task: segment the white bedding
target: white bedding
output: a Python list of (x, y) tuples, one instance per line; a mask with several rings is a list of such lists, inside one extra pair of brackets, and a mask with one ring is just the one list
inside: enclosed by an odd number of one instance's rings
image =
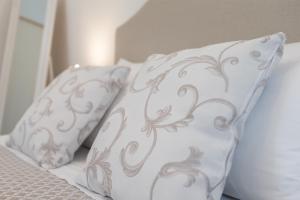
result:
[[(50, 170), (46, 170), (49, 172), (60, 178), (65, 180), (66, 181), (70, 184), (76, 187), (87, 195), (96, 200), (105, 200), (107, 199), (101, 196), (102, 195), (98, 195), (95, 193), (91, 192), (83, 187), (75, 183), (75, 179), (77, 175), (81, 168), (83, 168), (85, 163), (85, 159), (88, 152), (88, 149), (82, 147), (76, 153), (73, 161), (70, 163), (62, 167)], [(32, 159), (21, 153), (17, 151), (10, 148), (6, 148), (8, 149), (12, 152), (18, 157), (30, 164), (34, 166), (38, 167), (43, 170), (45, 170), (44, 168), (40, 168)], [(3, 135), (5, 136), (0, 136), (0, 145), (6, 147), (6, 143), (9, 137), (8, 135)]]
[[(70, 163), (59, 168), (54, 169), (50, 170), (46, 170), (58, 177), (65, 180), (70, 184), (76, 187), (83, 192), (92, 198), (96, 200), (106, 200), (105, 198), (100, 195), (98, 195), (95, 193), (91, 192), (83, 187), (75, 183), (75, 179), (77, 176), (80, 170), (84, 167), (86, 156), (88, 152), (88, 149), (82, 147), (82, 148), (79, 149), (75, 155), (74, 160)], [(10, 148), (8, 148), (10, 151), (23, 160), (34, 166), (40, 167), (36, 164), (36, 163), (25, 155), (17, 151)], [(9, 135), (3, 135), (5, 136), (0, 136), (0, 145), (6, 147), (6, 143), (8, 139)], [(233, 200), (230, 198), (226, 197), (222, 197), (222, 200)], [(46, 169), (40, 168), (44, 171)]]

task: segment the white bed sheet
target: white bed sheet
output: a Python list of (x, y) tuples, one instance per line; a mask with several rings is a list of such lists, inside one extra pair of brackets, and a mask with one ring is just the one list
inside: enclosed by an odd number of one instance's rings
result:
[[(84, 167), (86, 158), (87, 155), (89, 150), (83, 147), (81, 147), (76, 153), (73, 161), (70, 163), (59, 168), (54, 169), (50, 170), (46, 170), (48, 171), (59, 178), (63, 179), (66, 181), (70, 184), (76, 187), (90, 197), (96, 200), (107, 200), (107, 198), (102, 197), (102, 196), (95, 193), (91, 192), (85, 188), (79, 185), (75, 182), (77, 176), (81, 169)], [(43, 170), (45, 170), (37, 165), (32, 159), (21, 153), (17, 151), (10, 148), (7, 148), (6, 143), (8, 141), (9, 137), (8, 135), (3, 135), (5, 136), (0, 136), (0, 144), (8, 149), (12, 152), (17, 156), (26, 162)], [(222, 197), (222, 199), (220, 200), (234, 200), (228, 197)]]

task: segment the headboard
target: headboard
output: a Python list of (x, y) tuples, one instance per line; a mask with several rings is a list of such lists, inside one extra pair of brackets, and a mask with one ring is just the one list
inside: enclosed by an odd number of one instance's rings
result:
[(134, 61), (142, 61), (149, 55), (153, 53), (169, 53), (180, 49), (201, 47), (213, 43), (243, 39), (253, 38), (281, 31), (286, 33), (288, 38), (288, 42), (300, 41), (300, 0), (149, 0), (141, 10), (131, 19), (117, 30), (116, 37), (116, 59), (125, 58)]

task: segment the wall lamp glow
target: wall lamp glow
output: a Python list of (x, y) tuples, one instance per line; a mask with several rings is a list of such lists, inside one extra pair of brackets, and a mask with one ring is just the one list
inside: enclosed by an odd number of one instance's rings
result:
[(79, 64), (78, 64), (76, 64), (72, 66), (76, 69), (81, 67), (80, 66)]

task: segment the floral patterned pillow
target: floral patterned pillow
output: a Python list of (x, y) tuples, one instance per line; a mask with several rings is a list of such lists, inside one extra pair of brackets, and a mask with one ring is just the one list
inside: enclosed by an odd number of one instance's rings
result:
[(26, 154), (36, 161), (41, 166), (45, 168), (54, 168), (59, 167), (71, 161), (75, 152), (81, 144), (99, 122), (105, 112), (110, 105), (124, 83), (129, 72), (129, 68), (119, 67), (83, 67), (77, 69), (70, 67), (52, 82), (27, 110), (10, 135), (9, 146)]
[(135, 199), (146, 200), (216, 200), (220, 199), (231, 164), (231, 160), (238, 140), (242, 132), (246, 118), (262, 92), (273, 66), (277, 64), (282, 54), (282, 50), (285, 38), (282, 32), (274, 35), (247, 41), (238, 41), (218, 44), (197, 49), (184, 50), (164, 56), (151, 56), (143, 65), (130, 86), (130, 90), (115, 107), (101, 129), (88, 155), (86, 166), (79, 176), (77, 182), (93, 191), (117, 200), (131, 200)]
[(128, 86), (132, 81), (135, 75), (138, 71), (140, 68), (142, 64), (140, 63), (134, 63), (124, 59), (120, 59), (117, 63), (117, 66), (127, 67), (130, 69), (130, 73), (128, 74), (127, 79), (124, 84), (119, 93), (116, 97), (104, 116), (100, 122), (92, 132), (87, 138), (82, 145), (90, 149), (94, 141), (97, 136), (99, 131), (103, 124), (103, 122), (105, 122), (108, 115), (107, 113), (111, 111), (118, 103), (122, 98), (128, 91)]

